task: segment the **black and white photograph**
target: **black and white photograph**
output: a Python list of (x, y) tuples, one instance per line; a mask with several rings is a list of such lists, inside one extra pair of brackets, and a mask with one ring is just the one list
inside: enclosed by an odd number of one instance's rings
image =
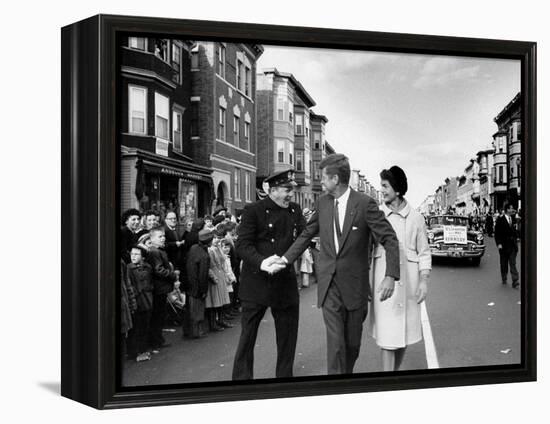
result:
[(2, 33), (6, 46), (2, 68), (4, 241), (2, 327), (3, 422), (139, 423), (373, 423), (399, 422), (428, 424), (544, 422), (549, 385), (547, 284), (549, 171), (548, 114), (549, 34), (544, 2), (503, 0), (446, 2), (431, 0), (371, 2), (253, 1), (100, 0), (68, 3), (22, 1), (4, 6)]
[(522, 363), (521, 295), (525, 285), (521, 275), (523, 209), (521, 61), (511, 59), (297, 47), (227, 41), (204, 41), (135, 34), (121, 38), (119, 80), (120, 215), (120, 367), (122, 388), (269, 379), (280, 379), (514, 365)]

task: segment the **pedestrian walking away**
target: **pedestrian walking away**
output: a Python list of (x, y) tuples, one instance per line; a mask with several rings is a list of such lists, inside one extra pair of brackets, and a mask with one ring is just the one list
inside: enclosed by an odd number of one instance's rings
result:
[(509, 269), (512, 279), (512, 288), (519, 288), (519, 274), (516, 265), (516, 261), (518, 250), (518, 243), (519, 237), (515, 215), (516, 211), (513, 204), (509, 203), (505, 203), (504, 208), (504, 214), (497, 218), (495, 226), (495, 241), (499, 250), (500, 260), (500, 265), (502, 284), (507, 285), (508, 271)]

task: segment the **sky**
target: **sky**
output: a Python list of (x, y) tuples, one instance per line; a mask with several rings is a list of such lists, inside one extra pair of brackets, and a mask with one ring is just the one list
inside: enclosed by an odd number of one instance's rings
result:
[(338, 153), (343, 153), (350, 157), (351, 169), (359, 169), (376, 188), (380, 187), (379, 172), (396, 164), (404, 169), (408, 179), (409, 189), (405, 196), (415, 208), (449, 176), (460, 176), (478, 151), (490, 145), (497, 127), (493, 120), (520, 90), (520, 62), (515, 60), (487, 59), (441, 56), (268, 46), (264, 45), (265, 50), (257, 64), (257, 70), (274, 67), (280, 71), (292, 73), (316, 102), (313, 112), (327, 116), (326, 139)]

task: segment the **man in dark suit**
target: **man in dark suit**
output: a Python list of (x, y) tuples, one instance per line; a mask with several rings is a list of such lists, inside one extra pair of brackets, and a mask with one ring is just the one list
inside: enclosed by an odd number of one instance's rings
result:
[(295, 184), (293, 170), (287, 170), (270, 175), (265, 181), (269, 186), (267, 197), (245, 208), (238, 230), (236, 249), (238, 256), (243, 259), (240, 281), (239, 295), (242, 308), (241, 333), (235, 357), (232, 376), (233, 380), (253, 379), (253, 368), (254, 350), (259, 324), (269, 306), (275, 323), (277, 351), (276, 377), (292, 377), (298, 329), (299, 299), (296, 276), (293, 267), (273, 264), (277, 258), (276, 255), (282, 255), (291, 245), (298, 235), (305, 227), (305, 222), (299, 205), (290, 201), (292, 197)]
[(177, 216), (175, 212), (171, 211), (166, 214), (165, 223), (164, 227), (166, 240), (165, 246), (165, 250), (169, 260), (176, 269), (180, 270), (184, 268), (181, 256), (182, 249), (181, 247), (185, 242), (181, 239), (176, 227), (177, 223)]
[(363, 323), (367, 314), (370, 296), (369, 273), (371, 252), (374, 240), (385, 248), (387, 261), (386, 274), (380, 294), (382, 300), (389, 298), (393, 293), (395, 281), (400, 278), (398, 239), (392, 227), (371, 197), (353, 190), (349, 187), (350, 167), (348, 158), (341, 154), (333, 154), (322, 160), (319, 166), (322, 170), (322, 184), (326, 193), (319, 198), (314, 214), (308, 222), (305, 230), (285, 253), (281, 260), (291, 264), (299, 257), (315, 236), (320, 235), (320, 251), (318, 265), (318, 307), (322, 308), (327, 334), (327, 362), (328, 374), (352, 373), (360, 349)]
[(508, 267), (510, 267), (510, 272), (512, 279), (512, 288), (519, 288), (519, 275), (516, 266), (516, 259), (518, 251), (518, 236), (517, 225), (515, 217), (516, 211), (512, 203), (505, 203), (504, 208), (505, 213), (497, 218), (495, 226), (495, 240), (499, 251), (501, 275), (502, 279), (502, 284), (507, 284)]

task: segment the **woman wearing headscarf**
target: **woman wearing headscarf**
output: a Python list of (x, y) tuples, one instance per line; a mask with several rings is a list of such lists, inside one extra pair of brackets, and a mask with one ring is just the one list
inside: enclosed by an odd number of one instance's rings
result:
[(386, 267), (385, 252), (381, 245), (376, 246), (373, 257), (372, 276), (370, 280), (373, 285), (369, 329), (381, 350), (383, 370), (388, 371), (398, 370), (402, 363), (407, 346), (422, 341), (421, 312), (421, 304), (426, 298), (431, 266), (431, 258), (424, 218), (412, 208), (404, 197), (408, 188), (407, 178), (404, 171), (397, 165), (380, 173), (383, 203), (381, 207), (399, 239), (401, 280), (395, 282), (393, 287), (382, 287)]

